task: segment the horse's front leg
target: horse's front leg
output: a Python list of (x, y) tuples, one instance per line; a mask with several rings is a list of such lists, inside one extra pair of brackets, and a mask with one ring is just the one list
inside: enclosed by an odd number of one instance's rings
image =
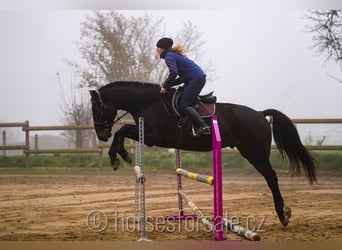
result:
[(113, 168), (114, 171), (117, 170), (120, 164), (120, 160), (117, 157), (117, 152), (116, 150), (117, 140), (118, 142), (117, 138), (116, 133), (115, 135), (110, 148), (108, 152), (108, 154), (110, 158), (111, 164)]
[(127, 163), (132, 163), (132, 156), (124, 147), (124, 141), (125, 137), (128, 137), (133, 139), (136, 140), (138, 139), (138, 130), (136, 125), (124, 125), (115, 133), (114, 137), (113, 142), (108, 153), (111, 161), (111, 164), (114, 170), (118, 169), (120, 165), (120, 161), (117, 157), (117, 152)]

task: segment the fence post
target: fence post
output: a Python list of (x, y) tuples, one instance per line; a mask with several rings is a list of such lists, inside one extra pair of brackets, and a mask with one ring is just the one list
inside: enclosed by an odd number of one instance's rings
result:
[[(6, 130), (3, 130), (2, 133), (2, 143), (5, 148), (6, 145)], [(3, 152), (3, 156), (6, 156), (6, 151), (4, 148)]]
[(98, 159), (98, 167), (103, 167), (104, 162), (103, 159), (103, 150), (104, 149), (100, 148)]
[(24, 127), (22, 128), (25, 133), (25, 151), (24, 149), (25, 157), (25, 167), (29, 167), (30, 165), (29, 151), (30, 147), (29, 129), (29, 121), (25, 121)]
[(37, 150), (38, 150), (38, 146), (39, 148), (38, 143), (38, 134), (35, 134), (34, 141), (34, 149)]

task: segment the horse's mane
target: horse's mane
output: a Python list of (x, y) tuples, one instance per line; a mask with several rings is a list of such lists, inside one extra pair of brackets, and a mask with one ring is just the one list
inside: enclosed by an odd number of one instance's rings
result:
[(109, 83), (99, 89), (100, 90), (108, 89), (108, 88), (120, 86), (128, 87), (141, 88), (147, 88), (145, 87), (154, 88), (160, 88), (160, 86), (158, 84), (145, 82), (133, 81), (117, 81), (115, 82)]

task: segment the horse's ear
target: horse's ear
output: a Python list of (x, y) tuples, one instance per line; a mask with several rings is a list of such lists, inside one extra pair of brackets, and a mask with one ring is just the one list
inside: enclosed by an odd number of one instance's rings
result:
[(100, 101), (100, 97), (98, 92), (95, 90), (91, 90), (89, 91), (90, 93), (92, 102), (93, 101)]

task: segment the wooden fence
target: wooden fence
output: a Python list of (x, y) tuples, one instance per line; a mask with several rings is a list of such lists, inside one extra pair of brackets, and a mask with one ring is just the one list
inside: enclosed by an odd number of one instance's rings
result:
[[(75, 153), (94, 153), (98, 154), (98, 165), (103, 167), (103, 149), (110, 147), (110, 144), (98, 143), (96, 147), (90, 148), (72, 148), (50, 149), (34, 149), (30, 148), (30, 131), (48, 131), (71, 130), (81, 130), (94, 129), (94, 125), (72, 125), (50, 126), (30, 126), (28, 120), (22, 123), (18, 122), (10, 123), (0, 123), (0, 127), (21, 127), (23, 132), (25, 133), (25, 144), (21, 145), (7, 145), (6, 140), (6, 134), (3, 130), (3, 139), (2, 146), (0, 146), (0, 151), (13, 150), (22, 150), (25, 155), (25, 166), (28, 167), (30, 166), (30, 154), (40, 154)], [(131, 120), (126, 120), (125, 122), (123, 121), (117, 123), (116, 125), (121, 125), (130, 123), (134, 122)]]
[[(30, 131), (47, 131), (70, 130), (81, 130), (94, 129), (94, 125), (79, 125), (57, 126), (30, 126), (28, 121), (23, 122), (5, 123), (0, 123), (0, 127), (21, 127), (23, 132), (25, 133), (25, 144), (21, 145), (7, 145), (6, 138), (6, 133), (7, 132), (3, 131), (2, 136), (2, 145), (0, 145), (0, 151), (13, 150), (22, 150), (25, 155), (25, 166), (28, 167), (30, 166), (30, 154), (43, 154), (66, 153), (94, 153), (98, 154), (98, 165), (103, 167), (103, 152), (105, 148), (109, 148), (111, 144), (105, 143), (98, 143), (96, 147), (90, 148), (75, 148), (53, 149), (34, 149), (30, 148)], [(291, 119), (296, 124), (342, 124), (342, 119), (337, 118), (327, 119)], [(309, 150), (342, 150), (342, 145), (310, 145), (306, 146)], [(131, 120), (124, 121), (120, 121), (117, 125), (128, 124), (128, 123), (132, 124), (134, 122)], [(132, 148), (135, 146), (132, 144), (127, 144), (125, 148)], [(237, 150), (223, 150), (223, 152), (230, 152), (235, 153)], [(276, 148), (276, 146), (272, 144), (272, 148)]]

